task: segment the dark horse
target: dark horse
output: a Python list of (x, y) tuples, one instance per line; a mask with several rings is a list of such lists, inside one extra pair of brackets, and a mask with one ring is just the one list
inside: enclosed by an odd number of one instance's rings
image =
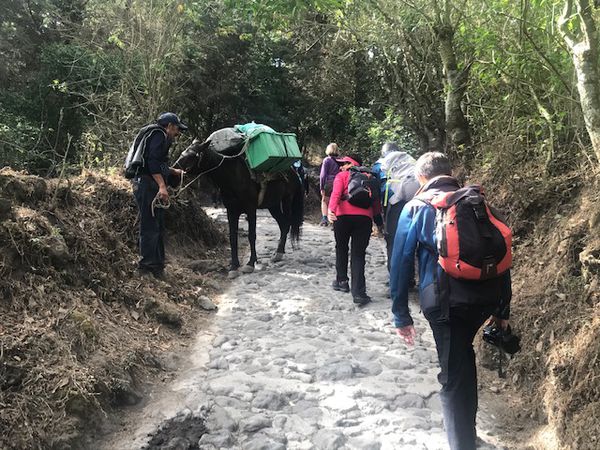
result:
[[(210, 150), (208, 142), (194, 141), (180, 156), (173, 167), (182, 168), (190, 177), (205, 174), (210, 177), (221, 192), (223, 203), (226, 207), (229, 229), (229, 236), (231, 248), (231, 259), (230, 272), (236, 271), (240, 266), (238, 255), (238, 224), (240, 215), (245, 212), (248, 222), (248, 236), (251, 252), (249, 262), (240, 270), (245, 273), (251, 273), (257, 260), (256, 245), (256, 210), (266, 208), (277, 222), (280, 230), (279, 242), (273, 260), (278, 261), (282, 259), (289, 231), (293, 243), (298, 241), (303, 220), (304, 197), (302, 181), (296, 172), (291, 168), (268, 182), (263, 193), (261, 194), (261, 184), (255, 180), (243, 156), (226, 156)], [(259, 195), (262, 201), (259, 206)]]

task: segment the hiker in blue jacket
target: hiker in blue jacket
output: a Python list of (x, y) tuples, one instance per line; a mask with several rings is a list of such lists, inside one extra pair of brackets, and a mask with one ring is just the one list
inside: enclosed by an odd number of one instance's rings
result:
[(409, 345), (414, 345), (415, 331), (408, 303), (408, 294), (415, 254), (417, 254), (419, 270), (419, 290), (420, 306), (433, 332), (441, 371), (437, 378), (442, 386), (440, 394), (447, 437), (452, 450), (474, 450), (476, 446), (477, 379), (473, 339), (480, 327), (488, 318), (504, 329), (508, 328), (509, 308), (511, 296), (510, 273), (484, 281), (468, 282), (449, 277), (438, 263), (435, 233), (436, 210), (418, 197), (425, 195), (454, 191), (460, 188), (456, 179), (452, 177), (449, 160), (441, 153), (431, 152), (423, 155), (416, 161), (415, 172), (421, 187), (416, 196), (406, 204), (401, 214), (393, 247), (390, 276), (393, 319), (397, 334)]

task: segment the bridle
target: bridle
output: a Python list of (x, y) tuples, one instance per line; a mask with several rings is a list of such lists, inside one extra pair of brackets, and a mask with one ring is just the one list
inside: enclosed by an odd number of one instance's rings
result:
[[(217, 165), (201, 172), (183, 187), (185, 172), (182, 172), (181, 177), (180, 188), (176, 192), (172, 198), (176, 198), (186, 189), (203, 175), (204, 175), (218, 169), (222, 165), (225, 160), (237, 158), (246, 152), (247, 148), (247, 142), (238, 154), (234, 155), (224, 155), (220, 153), (213, 152), (222, 158)], [(198, 168), (203, 158), (203, 154), (202, 154), (197, 150), (193, 148), (195, 144), (191, 144), (193, 145), (189, 147), (183, 153), (189, 152), (193, 153), (197, 160), (195, 166)], [(202, 143), (195, 146), (198, 147), (202, 147)], [(209, 147), (206, 145), (205, 150)]]

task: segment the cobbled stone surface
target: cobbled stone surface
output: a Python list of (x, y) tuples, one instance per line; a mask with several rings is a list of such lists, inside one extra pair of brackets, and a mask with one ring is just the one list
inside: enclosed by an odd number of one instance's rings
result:
[[(207, 432), (198, 442), (200, 449), (354, 449), (377, 450), (400, 449), (447, 449), (436, 378), (438, 371), (434, 341), (414, 297), (411, 308), (418, 335), (415, 347), (406, 347), (395, 334), (392, 326), (387, 282), (385, 245), (382, 239), (372, 238), (367, 253), (367, 291), (374, 301), (363, 308), (355, 307), (350, 294), (332, 291), (331, 283), (335, 275), (335, 245), (331, 228), (305, 224), (299, 248), (292, 250), (290, 244), (282, 262), (270, 263), (279, 232), (275, 222), (266, 212), (260, 212), (257, 245), (260, 270), (238, 276), (216, 301), (218, 305), (210, 331), (201, 335), (191, 358), (196, 363), (182, 373), (173, 386), (170, 407), (163, 409), (165, 416), (179, 402), (179, 410), (186, 408), (205, 417)], [(211, 210), (214, 216), (225, 220), (224, 210)]]

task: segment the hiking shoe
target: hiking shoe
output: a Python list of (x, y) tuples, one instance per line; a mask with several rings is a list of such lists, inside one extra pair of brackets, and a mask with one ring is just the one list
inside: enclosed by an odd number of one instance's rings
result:
[(165, 275), (164, 270), (154, 270), (142, 268), (138, 268), (137, 270), (137, 274), (140, 278), (147, 279), (159, 279), (163, 280), (165, 279)]
[(371, 302), (373, 300), (367, 295), (362, 295), (364, 296), (353, 297), (353, 301), (355, 305), (359, 306), (363, 306)]
[(138, 268), (137, 270), (136, 268), (136, 273), (139, 278), (148, 279), (152, 279), (153, 277), (153, 275), (151, 271), (150, 270), (142, 269)]
[(340, 281), (334, 280), (332, 284), (332, 286), (334, 290), (343, 292), (348, 293), (350, 290), (349, 285), (347, 280), (343, 281)]

